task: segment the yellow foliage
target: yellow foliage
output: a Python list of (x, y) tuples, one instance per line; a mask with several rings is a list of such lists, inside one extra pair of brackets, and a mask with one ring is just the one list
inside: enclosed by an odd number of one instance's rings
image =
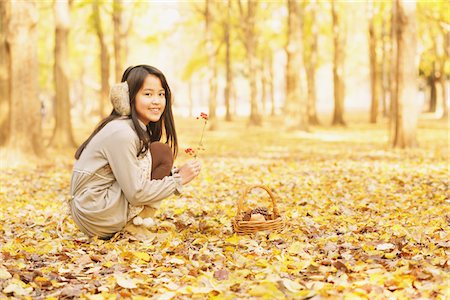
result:
[[(109, 241), (85, 237), (66, 213), (73, 153), (56, 156), (60, 162), (43, 167), (0, 171), (0, 298), (149, 299), (299, 299), (310, 298), (339, 299), (447, 299), (449, 294), (450, 213), (447, 132), (444, 122), (428, 121), (418, 129), (422, 148), (403, 151), (385, 148), (386, 132), (373, 125), (357, 124), (345, 129), (318, 127), (309, 133), (286, 132), (273, 125), (243, 130), (244, 122), (233, 123), (219, 124), (218, 130), (205, 132), (205, 150), (201, 156), (203, 167), (201, 175), (184, 190), (182, 197), (172, 197), (164, 201), (155, 216), (156, 225), (147, 240), (136, 238), (122, 231)], [(232, 219), (236, 213), (236, 203), (245, 184), (260, 184), (268, 185), (278, 197), (277, 207), (286, 220), (286, 228), (277, 232), (265, 232), (249, 235), (233, 234)], [(194, 144), (200, 132), (195, 124), (181, 120), (180, 148)], [(243, 205), (272, 207), (267, 194), (253, 191)], [(190, 158), (180, 153), (175, 164), (180, 165)]]

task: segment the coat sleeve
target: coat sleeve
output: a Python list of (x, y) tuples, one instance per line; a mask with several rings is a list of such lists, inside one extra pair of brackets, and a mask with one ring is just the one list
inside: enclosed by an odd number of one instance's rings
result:
[(139, 165), (137, 155), (138, 148), (137, 147), (136, 134), (131, 131), (122, 129), (114, 132), (105, 140), (104, 147), (104, 154), (110, 165), (112, 171), (125, 197), (132, 206), (148, 205), (154, 202), (159, 201), (175, 193), (179, 193), (181, 189), (181, 176), (177, 174), (171, 176), (167, 176), (160, 180), (150, 180), (142, 176), (142, 171)]

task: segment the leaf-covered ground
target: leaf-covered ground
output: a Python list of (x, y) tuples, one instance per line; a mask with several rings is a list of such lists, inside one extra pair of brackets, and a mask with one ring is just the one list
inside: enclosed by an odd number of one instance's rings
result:
[[(7, 297), (42, 299), (63, 298), (114, 299), (118, 298), (199, 299), (450, 299), (450, 222), (448, 128), (445, 121), (421, 120), (418, 135), (421, 148), (401, 152), (387, 148), (387, 125), (352, 124), (348, 129), (320, 127), (309, 133), (294, 132), (282, 133), (279, 121), (275, 120), (261, 128), (246, 128), (244, 121), (229, 124), (221, 123), (217, 131), (206, 132), (202, 175), (186, 188), (182, 197), (172, 197), (164, 202), (157, 214), (157, 225), (145, 242), (120, 232), (112, 241), (88, 239), (76, 228), (67, 213), (68, 192), (72, 165), (71, 154), (53, 155), (54, 159), (37, 168), (0, 170), (0, 298)], [(262, 232), (251, 236), (235, 236), (230, 224), (236, 213), (236, 202), (248, 184), (266, 184), (278, 195), (278, 206), (287, 223), (285, 229), (277, 233)], [(182, 148), (195, 147), (201, 133), (201, 124), (183, 119), (178, 125), (181, 143), (178, 163), (188, 160)], [(245, 207), (270, 206), (268, 194), (261, 190), (254, 190), (245, 199)]]

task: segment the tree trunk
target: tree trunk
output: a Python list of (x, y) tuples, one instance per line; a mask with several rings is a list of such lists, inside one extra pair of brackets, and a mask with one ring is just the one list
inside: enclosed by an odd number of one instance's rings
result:
[[(390, 68), (389, 76), (390, 84), (390, 106), (389, 123), (389, 127), (393, 133), (395, 130), (395, 120), (397, 112), (396, 113), (397, 93), (397, 84), (396, 80), (397, 76), (397, 55), (398, 49), (397, 44), (397, 30), (398, 24), (397, 17), (397, 5), (394, 1), (392, 4), (391, 19), (391, 29), (390, 36), (391, 44), (390, 63), (391, 61)], [(391, 139), (390, 143), (392, 144), (394, 143), (393, 136), (395, 135), (391, 134), (392, 141)]]
[(285, 114), (285, 124), (288, 129), (308, 130), (307, 99), (302, 95), (301, 84), (300, 71), (302, 68), (302, 51), (301, 46), (302, 37), (299, 4), (296, 0), (288, 0), (288, 37), (286, 49), (287, 56), (286, 77), (286, 91)]
[(266, 115), (267, 99), (267, 81), (265, 71), (265, 60), (264, 60), (261, 65), (261, 93), (262, 115), (264, 116)]
[(261, 93), (262, 115), (266, 116), (267, 112), (267, 101), (269, 89), (270, 89), (269, 84), (269, 71), (270, 65), (269, 67), (270, 59), (270, 51), (272, 51), (268, 49), (264, 49), (262, 54), (260, 70), (261, 72)]
[(344, 38), (345, 36), (342, 31), (343, 30), (339, 16), (336, 0), (332, 0), (332, 9), (333, 31), (334, 55), (333, 71), (334, 93), (334, 111), (333, 116), (332, 125), (340, 125), (345, 126), (346, 124), (344, 120), (344, 99), (345, 95), (344, 74), (344, 61), (345, 57), (344, 48)]
[(205, 0), (205, 32), (206, 48), (208, 59), (208, 73), (209, 95), (208, 103), (209, 111), (209, 129), (213, 131), (216, 127), (216, 119), (217, 97), (217, 76), (216, 55), (212, 37), (213, 33), (212, 28), (212, 20), (211, 9), (213, 1), (209, 0)]
[(387, 18), (390, 16), (387, 14), (383, 14), (382, 27), (382, 34), (381, 38), (382, 46), (381, 73), (380, 71), (381, 77), (381, 90), (382, 112), (384, 117), (388, 117), (388, 97), (390, 97), (390, 78), (389, 76), (390, 72), (389, 54), (389, 43), (385, 40), (387, 39), (386, 28), (388, 23)]
[(68, 36), (70, 25), (70, 13), (68, 0), (54, 1), (55, 31), (55, 61), (54, 65), (55, 99), (55, 107), (54, 111), (55, 117), (55, 125), (53, 135), (50, 142), (51, 146), (56, 148), (75, 147), (76, 145), (73, 137), (71, 121), (71, 108), (69, 88), (69, 73), (67, 61), (69, 61), (68, 52)]
[(274, 82), (274, 78), (273, 59), (273, 55), (272, 51), (270, 52), (269, 53), (269, 58), (268, 64), (269, 68), (268, 73), (269, 79), (268, 77), (269, 85), (269, 91), (271, 106), (271, 116), (275, 116), (275, 99)]
[(447, 102), (449, 98), (449, 86), (445, 83), (447, 83), (447, 76), (446, 71), (444, 67), (450, 65), (450, 35), (447, 29), (446, 29), (441, 26), (440, 29), (443, 36), (443, 41), (444, 55), (440, 70), (441, 75), (440, 82), (442, 89), (442, 106), (443, 110), (441, 119), (447, 118), (449, 114), (448, 111), (448, 104)]
[(122, 47), (123, 43), (122, 24), (122, 13), (123, 7), (122, 0), (114, 0), (112, 4), (113, 6), (113, 13), (112, 15), (113, 23), (114, 41), (113, 39), (114, 47), (114, 51), (115, 81), (116, 83), (121, 81), (122, 73), (124, 69), (123, 62), (123, 52)]
[(436, 74), (436, 70), (435, 67), (436, 63), (434, 61), (433, 63), (432, 72), (428, 77), (428, 83), (430, 88), (429, 101), (429, 107), (428, 111), (432, 113), (436, 112), (437, 104), (436, 81), (437, 82), (435, 74)]
[(415, 13), (416, 7), (416, 2), (409, 0), (396, 0), (397, 17), (396, 34), (397, 49), (396, 74), (396, 92), (394, 130), (393, 146), (397, 148), (407, 148), (417, 146), (416, 136), (418, 112), (418, 108), (416, 99), (417, 95), (417, 86), (416, 79), (417, 67), (415, 63), (417, 51), (417, 37)]
[(262, 123), (262, 118), (259, 112), (258, 104), (257, 99), (257, 92), (256, 75), (257, 71), (256, 62), (257, 64), (256, 51), (257, 43), (255, 29), (256, 16), (257, 2), (254, 0), (248, 0), (247, 5), (247, 9), (245, 13), (244, 12), (241, 1), (239, 1), (239, 5), (241, 13), (241, 18), (243, 19), (244, 35), (244, 45), (246, 50), (247, 62), (247, 67), (246, 71), (249, 82), (250, 90), (250, 110), (249, 125), (253, 125), (260, 126)]
[(377, 39), (375, 29), (375, 18), (374, 3), (371, 3), (369, 8), (370, 12), (369, 25), (368, 32), (369, 30), (369, 49), (370, 67), (371, 89), (371, 102), (370, 119), (370, 123), (376, 123), (377, 121), (379, 105), (379, 91), (378, 78), (379, 72), (378, 68), (377, 51)]
[(10, 110), (10, 137), (7, 144), (6, 163), (13, 165), (17, 165), (31, 161), (35, 158), (44, 154), (42, 145), (40, 103), (38, 100), (38, 69), (37, 50), (36, 46), (37, 42), (37, 32), (38, 10), (34, 1), (23, 1), (19, 2), (9, 2), (10, 12), (10, 17), (8, 19), (6, 40), (10, 55), (10, 97), (11, 101)]
[(100, 63), (101, 85), (101, 90), (100, 111), (100, 115), (102, 118), (109, 114), (112, 108), (108, 101), (110, 88), (109, 85), (109, 81), (110, 71), (109, 67), (110, 57), (108, 51), (107, 46), (102, 28), (100, 12), (99, 4), (99, 0), (93, 1), (93, 13), (95, 30), (97, 35), (100, 47)]
[(308, 108), (308, 123), (311, 125), (319, 125), (320, 123), (317, 115), (316, 104), (317, 97), (316, 92), (316, 77), (315, 79), (317, 65), (318, 61), (318, 27), (316, 21), (316, 7), (317, 5), (315, 1), (311, 1), (308, 7), (308, 14), (310, 15), (311, 23), (311, 32), (309, 32), (307, 38), (305, 38), (307, 50), (304, 51), (303, 59), (305, 66), (306, 76), (307, 80)]
[(232, 81), (231, 57), (231, 44), (230, 35), (231, 13), (231, 0), (227, 0), (227, 20), (224, 24), (224, 37), (226, 50), (225, 57), (225, 61), (226, 83), (224, 93), (225, 98), (225, 102), (226, 112), (225, 119), (227, 122), (232, 121), (231, 110), (230, 105), (230, 101)]
[(6, 41), (7, 35), (7, 25), (9, 21), (10, 17), (10, 1), (0, 1), (0, 14), (2, 17), (0, 20), (0, 147), (6, 144), (8, 139), (10, 130), (9, 127), (10, 119), (9, 121), (10, 107), (10, 89), (9, 85), (10, 79), (10, 55), (8, 45)]

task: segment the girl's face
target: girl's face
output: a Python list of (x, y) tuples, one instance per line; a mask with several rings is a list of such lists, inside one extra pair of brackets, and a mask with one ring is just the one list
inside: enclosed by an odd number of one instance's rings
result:
[(138, 117), (143, 123), (147, 125), (151, 122), (157, 122), (161, 117), (164, 111), (166, 105), (165, 92), (163, 87), (159, 78), (153, 75), (148, 75), (145, 80), (142, 87), (136, 95), (135, 102), (136, 110)]

